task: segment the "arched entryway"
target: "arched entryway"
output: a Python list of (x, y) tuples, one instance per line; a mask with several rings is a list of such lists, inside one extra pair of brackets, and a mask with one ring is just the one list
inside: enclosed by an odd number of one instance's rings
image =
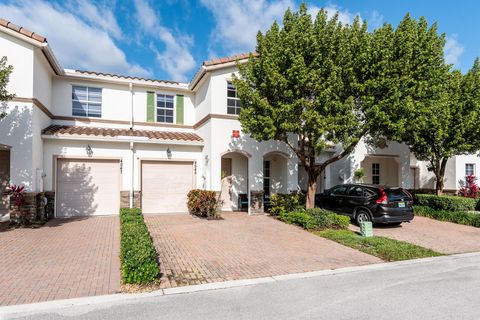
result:
[(222, 210), (229, 211), (248, 211), (248, 168), (249, 154), (241, 151), (233, 151), (225, 153), (221, 157), (221, 192), (220, 197), (223, 202), (222, 206)]
[(270, 206), (270, 199), (271, 195), (279, 193), (284, 194), (288, 193), (287, 183), (288, 175), (288, 160), (289, 156), (285, 153), (274, 151), (276, 152), (270, 152), (264, 155), (263, 160), (263, 181), (264, 203), (264, 208), (268, 210)]
[(363, 168), (364, 172), (363, 182), (369, 184), (389, 186), (395, 187), (400, 185), (400, 171), (399, 160), (398, 156), (391, 156), (387, 155), (383, 156), (379, 155), (367, 155), (361, 163), (361, 167)]

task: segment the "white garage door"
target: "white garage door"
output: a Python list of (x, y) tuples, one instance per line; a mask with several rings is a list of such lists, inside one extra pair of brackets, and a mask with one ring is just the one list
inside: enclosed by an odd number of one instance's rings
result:
[(58, 217), (68, 217), (98, 215), (110, 215), (119, 213), (120, 199), (120, 164), (118, 160), (111, 160), (59, 159), (57, 165), (56, 215)]
[(194, 186), (194, 167), (192, 162), (169, 162), (147, 161), (142, 161), (142, 213), (151, 213), (187, 213), (187, 194)]

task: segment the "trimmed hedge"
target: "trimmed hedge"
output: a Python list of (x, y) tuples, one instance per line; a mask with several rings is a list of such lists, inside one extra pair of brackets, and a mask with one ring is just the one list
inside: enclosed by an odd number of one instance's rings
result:
[(194, 189), (189, 192), (187, 196), (188, 200), (187, 204), (189, 212), (194, 215), (201, 217), (212, 218), (216, 219), (220, 217), (219, 210), (220, 204), (221, 206), (221, 201), (219, 200), (215, 191), (211, 191), (199, 189)]
[(270, 213), (273, 215), (279, 215), (286, 212), (291, 212), (305, 207), (306, 199), (306, 195), (302, 193), (293, 192), (289, 194), (275, 194), (271, 195), (270, 200), (270, 206), (271, 204)]
[(415, 194), (415, 204), (422, 206), (427, 206), (437, 210), (458, 211), (474, 211), (477, 205), (477, 199), (455, 196), (440, 196), (428, 194)]
[(480, 214), (472, 213), (474, 212), (459, 211), (436, 210), (430, 207), (424, 206), (420, 206), (416, 205), (414, 208), (414, 213), (419, 216), (428, 217), (437, 220), (451, 222), (459, 224), (471, 226), (475, 227), (480, 228)]
[(329, 228), (332, 229), (347, 229), (350, 223), (350, 217), (342, 216), (330, 211), (324, 209), (316, 208), (314, 209), (306, 209), (298, 210), (290, 212), (282, 212), (279, 217), (281, 220), (289, 224), (294, 224), (308, 230), (316, 230)]
[(128, 284), (148, 284), (159, 278), (158, 255), (153, 244), (152, 240), (140, 209), (134, 209), (122, 208), (120, 211), (121, 235), (121, 250), (120, 254), (122, 277), (123, 283)]

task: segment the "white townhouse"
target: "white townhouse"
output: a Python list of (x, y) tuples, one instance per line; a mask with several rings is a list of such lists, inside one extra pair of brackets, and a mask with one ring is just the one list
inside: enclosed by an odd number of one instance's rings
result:
[[(296, 157), (285, 144), (276, 141), (258, 142), (243, 133), (238, 117), (241, 106), (231, 81), (232, 74), (237, 72), (236, 63), (246, 61), (248, 54), (204, 62), (190, 83), (148, 79), (95, 72), (63, 69), (44, 37), (0, 19), (0, 57), (6, 56), (13, 69), (7, 89), (16, 96), (3, 106), (8, 115), (0, 123), (0, 193), (9, 184), (24, 185), (28, 193), (29, 211), (61, 217), (118, 214), (120, 207), (141, 207), (144, 213), (187, 213), (186, 196), (189, 190), (197, 188), (219, 191), (224, 210), (246, 210), (250, 213), (263, 212), (264, 200), (273, 193), (285, 193), (306, 188), (305, 174)], [(434, 180), (424, 164), (415, 160), (406, 146), (394, 143), (382, 148), (371, 148), (362, 142), (350, 156), (330, 166), (320, 180), (320, 190), (342, 183), (353, 182), (355, 170), (362, 167), (366, 174), (363, 182), (419, 189), (432, 189)], [(459, 156), (448, 162), (446, 189), (457, 190), (459, 181), (467, 174), (474, 173), (480, 162), (476, 156)], [(340, 151), (337, 146), (320, 156), (318, 161)], [(8, 197), (2, 197), (0, 209), (8, 213)], [(42, 198), (48, 198), (46, 211)]]

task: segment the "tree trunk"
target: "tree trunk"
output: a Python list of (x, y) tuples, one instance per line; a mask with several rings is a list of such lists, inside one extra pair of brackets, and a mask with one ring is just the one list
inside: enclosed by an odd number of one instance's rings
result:
[(436, 195), (440, 196), (443, 194), (444, 186), (444, 178), (446, 167), (446, 165), (448, 158), (442, 158), (440, 166), (435, 173), (436, 179), (436, 186), (435, 191)]
[(317, 188), (317, 179), (319, 175), (319, 173), (315, 170), (309, 170), (308, 172), (307, 170), (308, 176), (308, 185), (307, 190), (306, 209), (310, 209), (315, 207), (315, 196)]

